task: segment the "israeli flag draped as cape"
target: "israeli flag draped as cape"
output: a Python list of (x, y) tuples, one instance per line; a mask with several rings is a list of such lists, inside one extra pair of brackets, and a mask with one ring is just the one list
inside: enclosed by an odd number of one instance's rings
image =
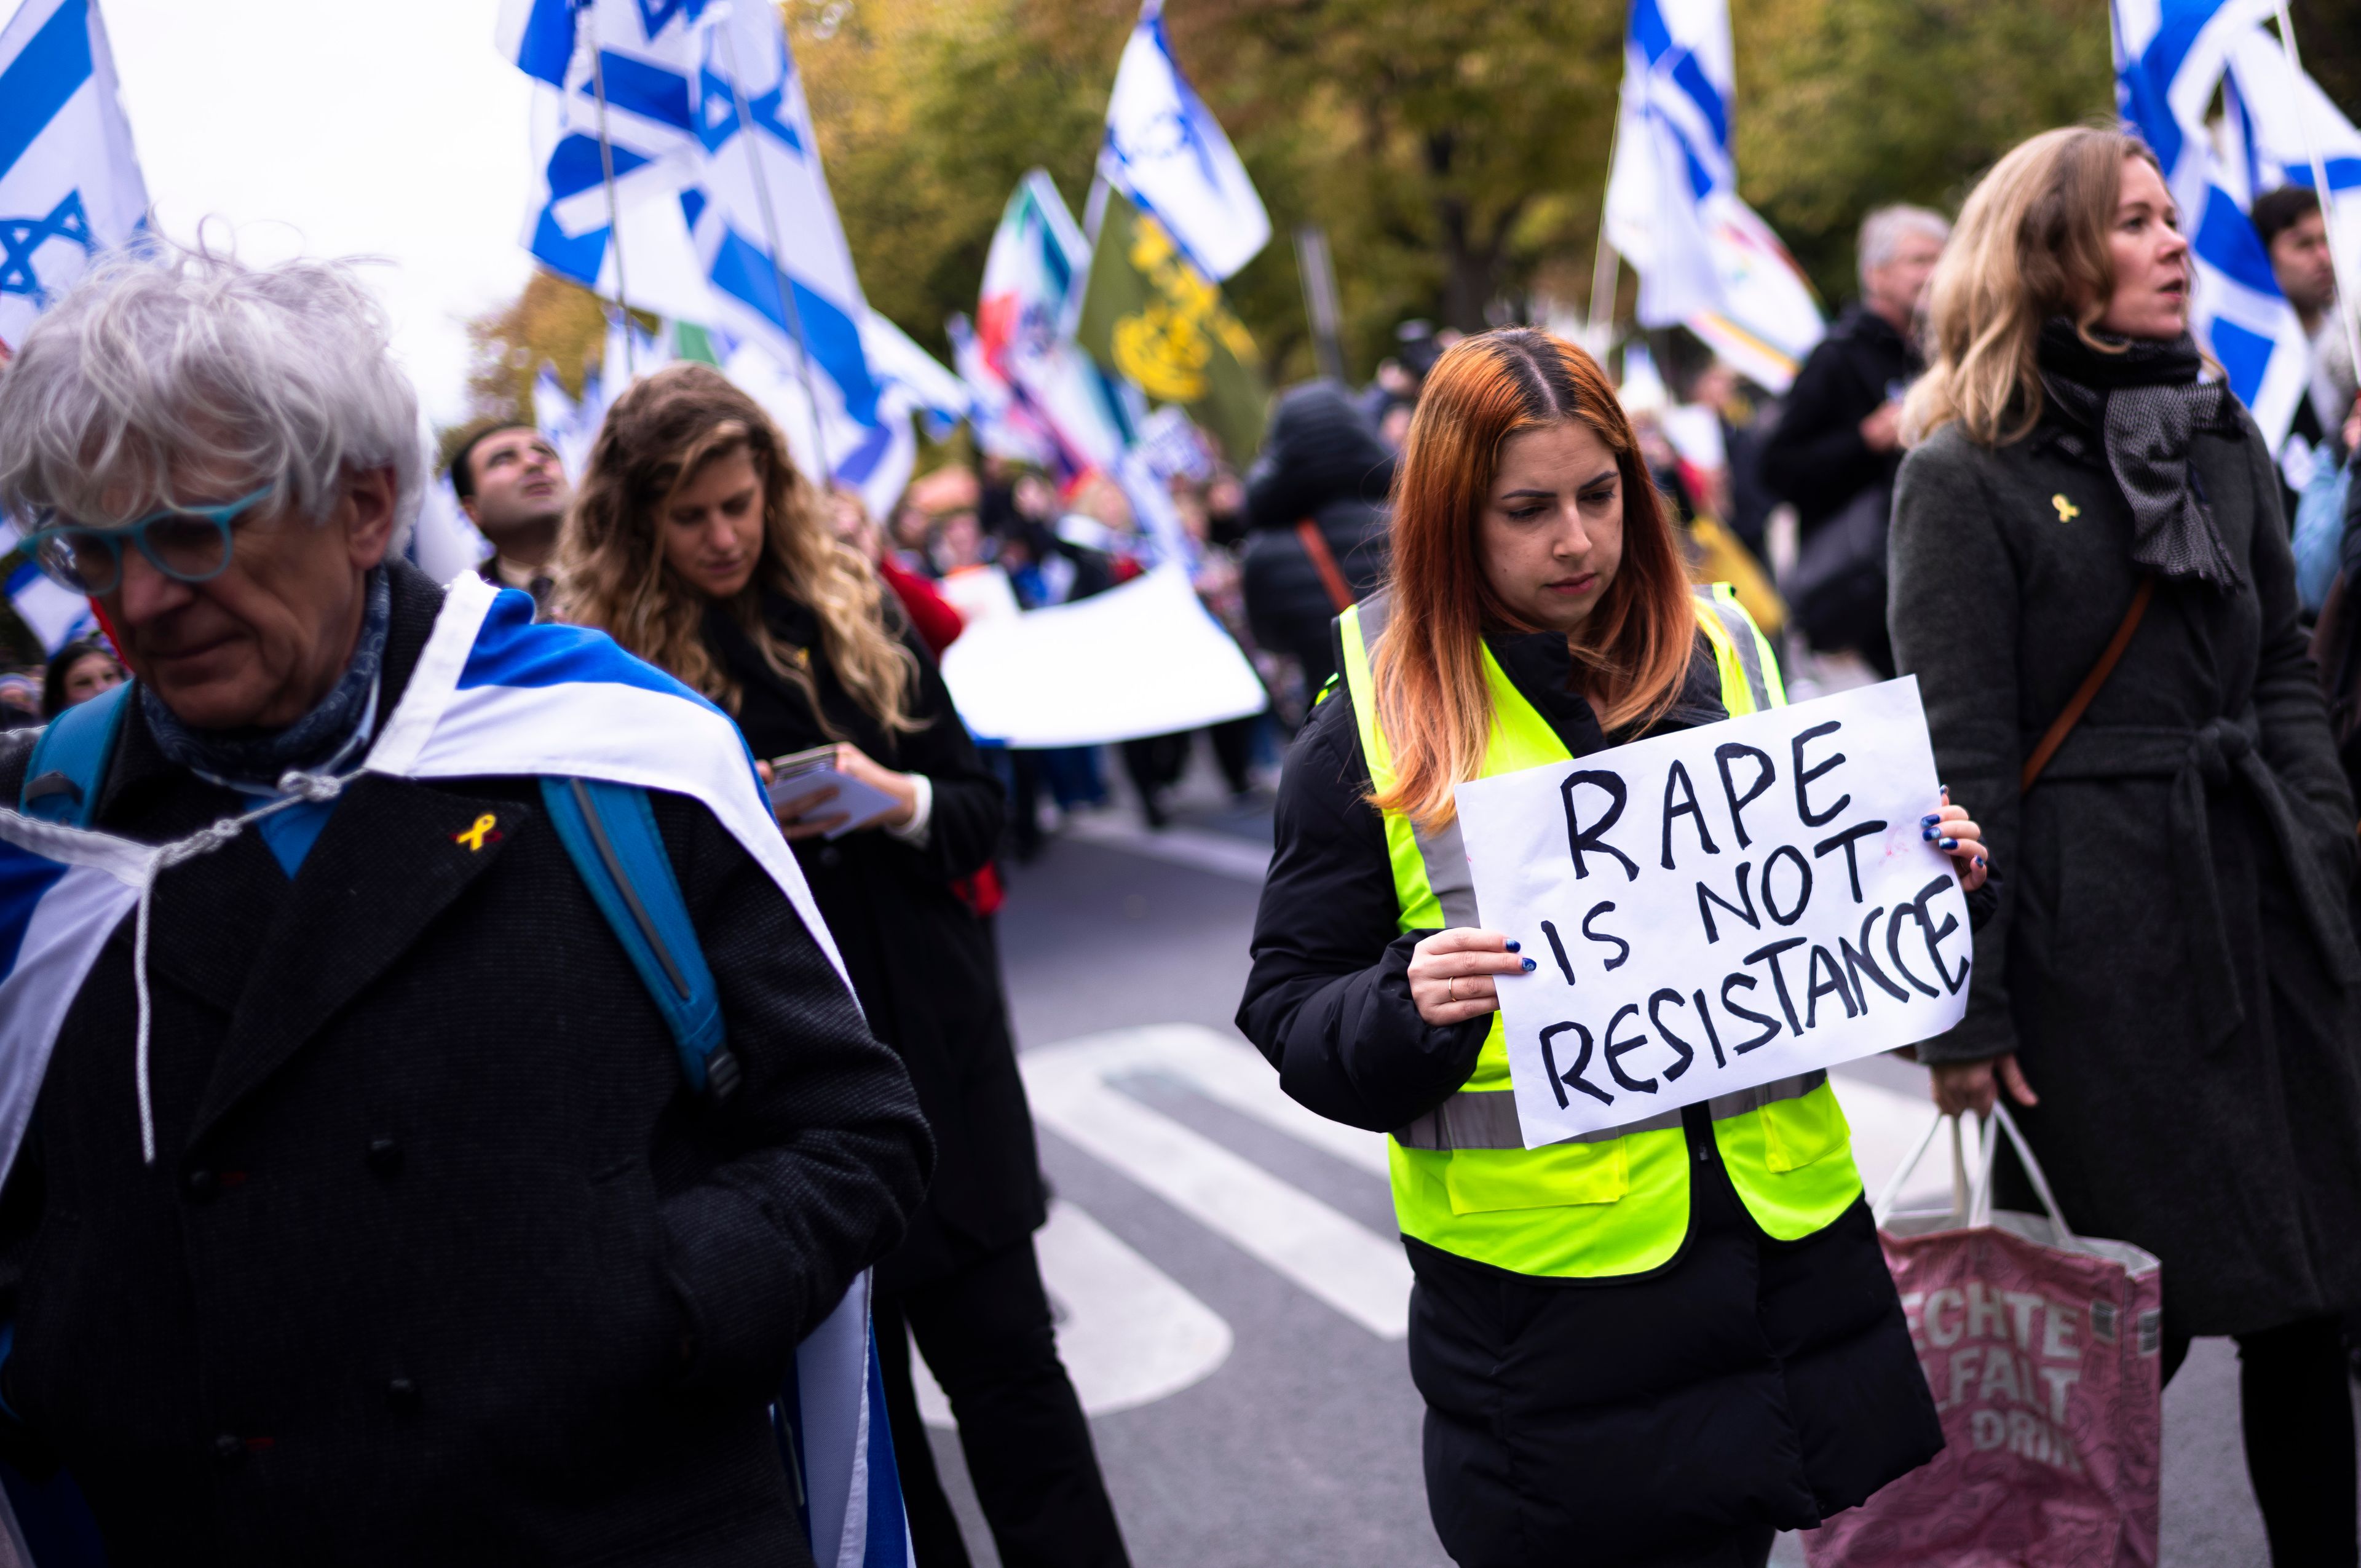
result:
[[(411, 682), (371, 747), (364, 770), (412, 780), (510, 775), (574, 776), (686, 795), (701, 801), (785, 893), (840, 976), (845, 969), (795, 859), (776, 827), (743, 740), (728, 715), (670, 676), (625, 652), (602, 632), (533, 622), (531, 598), (468, 575), (455, 579)], [(0, 1177), (14, 1162), (65, 1014), (109, 936), (134, 910), (169, 849), (54, 825), (0, 808)], [(865, 1274), (799, 1350), (793, 1382), (780, 1402), (817, 1562), (830, 1568), (905, 1568), (911, 1557), (869, 1321), (869, 1282)]]

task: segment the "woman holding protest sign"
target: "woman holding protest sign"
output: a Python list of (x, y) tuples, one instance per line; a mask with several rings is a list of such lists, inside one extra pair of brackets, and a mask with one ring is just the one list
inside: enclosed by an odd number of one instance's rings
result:
[[(1340, 683), (1306, 724), (1288, 760), (1239, 1026), (1272, 1058), (1290, 1096), (1331, 1119), (1389, 1133), (1395, 1207), (1415, 1273), (1410, 1344), (1412, 1376), (1427, 1403), (1425, 1462), (1431, 1515), (1446, 1549), (1464, 1568), (1548, 1563), (1760, 1565), (1777, 1529), (1809, 1527), (1930, 1457), (1941, 1435), (1861, 1195), (1842, 1117), (1821, 1072), (1774, 1082), (1565, 1143), (1524, 1148), (1499, 1018), (1495, 978), (1535, 969), (1503, 932), (1479, 928), (1452, 791), (1463, 783), (1784, 703), (1768, 645), (1726, 593), (1694, 589), (1629, 422), (1595, 360), (1565, 341), (1519, 329), (1467, 339), (1442, 356), (1427, 381), (1398, 467), (1389, 586), (1338, 619)], [(1972, 884), (1985, 878), (1978, 828), (1948, 806), (1933, 826)]]
[(1032, 1125), (1016, 1064), (991, 929), (954, 886), (990, 863), (1002, 828), (1003, 797), (909, 622), (861, 554), (839, 541), (822, 498), (796, 466), (782, 433), (749, 396), (710, 367), (680, 363), (635, 382), (608, 412), (561, 543), (561, 616), (597, 626), (729, 710), (758, 758), (825, 754), (829, 771), (780, 775), (772, 797), (873, 1032), (907, 1065), (938, 1149), (934, 1181), (903, 1243), (876, 1267), (873, 1310), (891, 1426), (919, 1568), (961, 1568), (970, 1559), (934, 1468), (915, 1398), (907, 1347), (912, 1334), (952, 1404), (979, 1499), (1004, 1562), (1115, 1568), (1128, 1562), (1080, 1404), (1060, 1359), (1031, 1238), (1046, 1217)]
[(2004, 1084), (2070, 1223), (2079, 1232), (2129, 1240), (2162, 1259), (2166, 1376), (2197, 1333), (2239, 1337), (2248, 1464), (2277, 1563), (2355, 1563), (2356, 1446), (2335, 1313), (2361, 1300), (2361, 1068), (2353, 989), (2361, 974), (2344, 896), (2356, 865), (2355, 815), (2301, 630), (2290, 550), (2269, 445), (2188, 333), (2191, 266), (2173, 198), (2148, 148), (2112, 129), (2064, 128), (2036, 137), (2004, 157), (1971, 194), (1931, 288), (1932, 366), (1905, 405), (1911, 440), (1894, 505), (1890, 620), (1901, 668), (1917, 674), (1940, 769), (1976, 799), (2012, 872), (1998, 916), (1977, 938), (1973, 993), (1963, 1023), (1919, 1047), (1946, 1109), (1983, 1108)]

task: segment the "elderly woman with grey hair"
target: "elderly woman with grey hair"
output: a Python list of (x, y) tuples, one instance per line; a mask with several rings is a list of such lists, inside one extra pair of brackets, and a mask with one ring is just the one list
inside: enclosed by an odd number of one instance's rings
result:
[(2169, 1378), (2196, 1334), (2238, 1340), (2248, 1466), (2278, 1564), (2356, 1562), (2356, 1438), (2336, 1315), (2361, 1299), (2361, 1054), (2356, 1033), (2360, 966), (2345, 900), (2356, 864), (2355, 812), (2300, 630), (2293, 569), (2269, 445), (2189, 336), (2191, 263), (2174, 200), (2148, 148), (2114, 129), (2068, 128), (2037, 136), (2004, 156), (1971, 195), (1932, 290), (1932, 366), (1906, 406), (1916, 444), (1903, 466), (1894, 513), (1892, 632), (1902, 668), (1917, 675), (1942, 776), (1977, 809), (2007, 880), (1997, 916), (1977, 933), (1971, 1005), (1958, 1028), (1918, 1047), (1943, 1109), (1979, 1112), (2004, 1087), (2072, 1228), (2137, 1244), (2163, 1260), (2163, 1376)]
[[(48, 1047), (48, 1067), (0, 1203), (0, 1447), (65, 1464), (87, 1497), (113, 1563), (811, 1563), (767, 1409), (799, 1343), (897, 1238), (925, 1184), (931, 1147), (905, 1070), (866, 1028), (813, 930), (708, 790), (642, 795), (714, 989), (736, 1080), (690, 1093), (665, 1019), (577, 869), (539, 777), (503, 765), (456, 779), (361, 769), (374, 740), (440, 711), (485, 643), (390, 546), (415, 510), (423, 468), (412, 392), (389, 356), (382, 313), (346, 268), (302, 261), (265, 269), (172, 252), (105, 263), (36, 323), (0, 383), (0, 503), (29, 519), (43, 567), (103, 607), (135, 683), (57, 721), (114, 725), (106, 765), (75, 779), (0, 736), (0, 797), (44, 812), (64, 788), (92, 828), (134, 843), (203, 848), (157, 871), (151, 903), (60, 983), (46, 1040), (24, 1040), (25, 1014), (0, 1019), (12, 1048)], [(507, 625), (518, 733), (550, 724), (554, 659), (597, 642), (612, 671), (630, 662), (594, 634), (544, 626), (465, 578), (482, 626)], [(645, 717), (637, 741), (652, 756), (712, 746), (688, 721)], [(732, 736), (730, 773), (769, 829)]]

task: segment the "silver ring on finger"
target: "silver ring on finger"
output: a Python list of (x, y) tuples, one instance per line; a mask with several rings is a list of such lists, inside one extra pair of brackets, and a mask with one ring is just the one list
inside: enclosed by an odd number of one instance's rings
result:
[(1446, 977), (1446, 1002), (1451, 1003), (1455, 1003), (1455, 977)]

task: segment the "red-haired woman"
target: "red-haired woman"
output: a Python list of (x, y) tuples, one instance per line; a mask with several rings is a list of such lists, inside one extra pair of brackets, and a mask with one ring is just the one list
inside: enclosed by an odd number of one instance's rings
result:
[[(1502, 933), (1480, 929), (1453, 807), (1455, 784), (1753, 710), (1784, 700), (1768, 645), (1727, 596), (1694, 588), (1624, 413), (1593, 358), (1557, 338), (1520, 329), (1466, 339), (1441, 358), (1425, 383), (1397, 473), (1389, 587), (1338, 619), (1340, 683), (1306, 725), (1288, 760), (1240, 1026), (1276, 1064), (1290, 1095), (1331, 1119), (1389, 1133), (1393, 1198), (1416, 1277), (1409, 1337), (1412, 1376), (1427, 1404), (1424, 1456), (1431, 1515), (1446, 1550), (1465, 1568), (1550, 1563), (1762, 1564), (1776, 1529), (1809, 1527), (1923, 1462), (1942, 1445), (1934, 1409), (1864, 1204), (1841, 1113), (1819, 1072), (1593, 1136), (1527, 1151), (1518, 1126), (1492, 977), (1534, 968)], [(1939, 833), (1973, 885), (1985, 879), (1974, 826), (1949, 806)]]

